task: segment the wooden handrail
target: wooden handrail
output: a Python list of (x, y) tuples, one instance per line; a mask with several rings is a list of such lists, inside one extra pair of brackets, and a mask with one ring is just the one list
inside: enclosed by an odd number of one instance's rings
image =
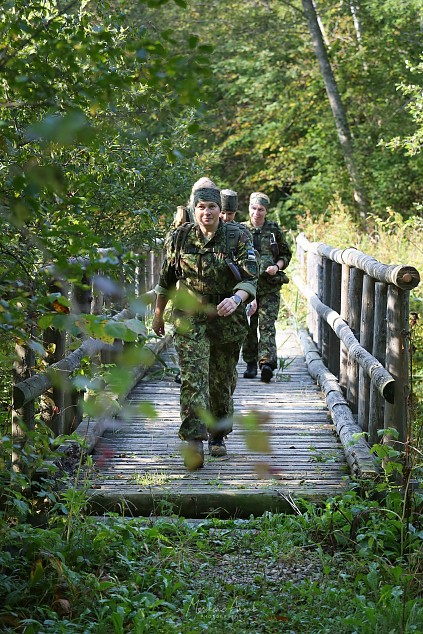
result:
[(418, 286), (420, 282), (420, 275), (418, 271), (415, 267), (402, 265), (388, 265), (381, 263), (374, 258), (356, 249), (351, 247), (344, 249), (335, 248), (320, 242), (309, 242), (304, 233), (301, 233), (296, 239), (297, 245), (304, 250), (324, 257), (339, 264), (344, 264), (359, 269), (378, 281), (395, 285), (404, 290), (410, 290)]
[(420, 283), (420, 273), (412, 266), (383, 264), (372, 257), (354, 248), (339, 249), (321, 242), (310, 242), (302, 232), (296, 240), (301, 275), (295, 275), (293, 280), (300, 292), (308, 300), (307, 327), (323, 362), (337, 379), (350, 408), (357, 417), (359, 428), (368, 434), (369, 441), (374, 444), (378, 439), (378, 430), (385, 429), (385, 441), (391, 442), (389, 429), (396, 429), (401, 449), (406, 439), (407, 407), (409, 390), (408, 346), (409, 292)]
[[(79, 367), (83, 358), (87, 357), (91, 358), (102, 350), (112, 350), (113, 346), (95, 338), (88, 337), (78, 349), (74, 351), (58, 362), (50, 365), (44, 373), (38, 373), (16, 384), (13, 389), (13, 399), (15, 408), (21, 408), (31, 401), (37, 398), (52, 387), (54, 383), (54, 378), (57, 374), (68, 375)], [(134, 311), (128, 309), (124, 309), (110, 319), (118, 321), (135, 317)]]
[(394, 403), (394, 386), (395, 380), (386, 370), (379, 361), (363, 348), (358, 341), (349, 327), (336, 311), (327, 306), (320, 301), (315, 293), (304, 284), (300, 276), (294, 274), (293, 279), (296, 286), (309, 301), (320, 317), (324, 319), (336, 334), (345, 344), (349, 353), (366, 372), (380, 394), (390, 403)]
[(62, 360), (49, 366), (45, 372), (36, 374), (15, 385), (13, 389), (13, 399), (15, 409), (19, 409), (31, 401), (37, 398), (52, 387), (54, 383), (54, 378), (58, 373), (68, 375), (80, 366), (82, 360), (85, 356), (91, 358), (107, 345), (102, 341), (91, 338), (89, 338), (76, 350), (72, 352)]
[[(52, 430), (55, 435), (72, 433), (81, 420), (82, 414), (80, 403), (83, 394), (65, 380), (78, 368), (84, 358), (93, 358), (100, 352), (104, 363), (113, 363), (112, 354), (121, 351), (123, 344), (117, 340), (112, 344), (90, 337), (86, 338), (78, 348), (65, 356), (65, 333), (49, 326), (44, 332), (34, 334), (45, 342), (47, 348), (54, 351), (45, 358), (50, 364), (44, 372), (32, 374), (32, 370), (35, 364), (34, 354), (31, 348), (20, 345), (19, 360), (15, 362), (15, 383), (13, 391), (12, 418), (12, 434), (17, 447), (25, 443), (26, 429), (33, 429), (35, 422), (34, 400), (40, 397), (40, 417)], [(129, 276), (131, 288), (131, 294), (126, 292), (121, 262), (114, 249), (98, 249), (100, 257), (116, 256), (118, 284), (113, 284), (106, 280), (99, 288), (98, 281), (104, 281), (97, 275), (88, 276), (87, 270), (93, 263), (89, 257), (82, 256), (73, 258), (68, 263), (77, 263), (81, 268), (81, 284), (75, 284), (72, 292), (60, 271), (52, 264), (42, 268), (39, 272), (46, 275), (46, 283), (50, 293), (59, 293), (71, 300), (71, 311), (84, 314), (90, 313), (99, 314), (104, 310), (108, 313), (114, 309), (119, 310), (129, 294), (142, 300), (145, 307), (149, 306), (155, 299), (154, 287), (157, 282), (161, 266), (162, 251), (154, 252), (147, 250), (139, 261), (130, 261), (133, 268)], [(108, 319), (118, 321), (136, 318), (135, 311), (127, 307)]]

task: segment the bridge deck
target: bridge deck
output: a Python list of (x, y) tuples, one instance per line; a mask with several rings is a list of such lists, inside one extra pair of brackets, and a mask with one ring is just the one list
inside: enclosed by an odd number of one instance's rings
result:
[[(322, 394), (308, 373), (301, 349), (293, 331), (278, 331), (278, 354), (285, 359), (284, 370), (269, 384), (243, 378), (244, 364), (239, 365), (239, 378), (234, 397), (236, 412), (240, 414), (255, 410), (269, 416), (260, 428), (269, 433), (271, 454), (253, 453), (247, 448), (244, 431), (239, 421), (227, 442), (228, 456), (218, 459), (209, 458), (207, 451), (204, 469), (189, 473), (183, 466), (177, 432), (179, 425), (179, 386), (170, 374), (146, 377), (131, 392), (128, 400), (135, 412), (125, 421), (121, 421), (116, 430), (105, 433), (97, 445), (93, 455), (96, 465), (96, 480), (90, 492), (93, 512), (114, 511), (130, 515), (179, 514), (185, 517), (205, 517), (213, 515), (224, 517), (245, 517), (262, 514), (265, 510), (292, 512), (291, 499), (305, 498), (319, 501), (344, 490), (348, 480), (348, 469), (342, 447), (336, 435)], [(140, 404), (150, 402), (158, 414), (154, 420), (140, 413)], [(171, 349), (164, 356), (171, 365), (174, 353)]]

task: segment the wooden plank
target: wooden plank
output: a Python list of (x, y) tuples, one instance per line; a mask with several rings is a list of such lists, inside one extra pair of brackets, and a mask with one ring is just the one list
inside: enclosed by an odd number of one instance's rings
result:
[[(181, 442), (177, 435), (179, 424), (179, 385), (174, 382), (170, 372), (163, 372), (159, 377), (145, 378), (133, 389), (114, 431), (106, 432), (97, 445), (93, 454), (96, 469), (93, 487), (90, 491), (92, 512), (99, 513), (110, 510), (136, 515), (147, 515), (171, 508), (187, 517), (201, 517), (211, 515), (247, 517), (251, 514), (259, 515), (266, 511), (293, 511), (287, 499), (289, 495), (321, 501), (344, 490), (348, 479), (347, 465), (342, 447), (337, 438), (322, 394), (308, 373), (297, 338), (292, 331), (277, 331), (278, 354), (291, 365), (269, 384), (243, 378), (244, 364), (240, 363), (238, 384), (234, 395), (235, 411), (240, 414), (255, 410), (269, 415), (269, 420), (260, 428), (269, 434), (272, 453), (268, 455), (249, 451), (245, 443), (245, 435), (239, 422), (235, 423), (234, 431), (227, 439), (228, 455), (221, 459), (210, 458), (206, 449), (204, 469), (191, 473), (184, 468), (180, 451)], [(156, 408), (157, 419), (147, 419), (136, 409), (147, 400)], [(174, 368), (175, 353), (171, 350), (164, 356)]]

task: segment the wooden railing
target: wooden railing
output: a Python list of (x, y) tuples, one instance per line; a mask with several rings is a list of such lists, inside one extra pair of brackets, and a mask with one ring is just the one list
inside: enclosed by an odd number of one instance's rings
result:
[(294, 275), (293, 280), (300, 292), (308, 300), (307, 319), (307, 331), (300, 334), (310, 370), (325, 391), (331, 411), (347, 404), (357, 424), (354, 428), (365, 433), (369, 443), (373, 444), (379, 440), (378, 430), (385, 430), (384, 440), (389, 442), (391, 429), (396, 430), (394, 435), (399, 443), (406, 442), (409, 386), (409, 292), (421, 282), (419, 272), (412, 266), (396, 266), (383, 264), (354, 248), (340, 249), (318, 242), (309, 242), (304, 233), (297, 236), (297, 253), (300, 274)]
[[(122, 342), (116, 338), (112, 344), (93, 337), (85, 337), (77, 349), (69, 350), (69, 334), (62, 328), (49, 327), (38, 333), (33, 325), (31, 334), (32, 340), (43, 341), (45, 350), (50, 351), (42, 361), (47, 367), (41, 372), (34, 372), (40, 361), (37, 357), (37, 347), (17, 342), (14, 369), (14, 382), (12, 412), (12, 434), (15, 447), (24, 446), (26, 437), (26, 431), (34, 428), (37, 415), (57, 435), (69, 434), (78, 429), (82, 419), (81, 401), (84, 397), (84, 391), (75, 389), (70, 380), (71, 375), (81, 366), (82, 361), (111, 363), (122, 348)], [(111, 276), (97, 271), (93, 272), (93, 266), (88, 258), (78, 258), (82, 277), (80, 283), (69, 285), (52, 265), (41, 272), (46, 276), (46, 288), (52, 296), (56, 293), (69, 300), (71, 308), (62, 309), (76, 315), (105, 315), (110, 321), (119, 322), (140, 317), (136, 309), (125, 306), (130, 298), (137, 299), (146, 307), (156, 296), (149, 292), (157, 282), (162, 260), (162, 250), (148, 251), (146, 255), (123, 265), (113, 250), (104, 249), (99, 252), (100, 259), (109, 257)], [(132, 386), (140, 379), (143, 367), (133, 368)], [(20, 456), (15, 452), (13, 460), (17, 462)], [(56, 310), (61, 310), (62, 304), (56, 303)], [(103, 416), (111, 416), (113, 412), (107, 411)]]

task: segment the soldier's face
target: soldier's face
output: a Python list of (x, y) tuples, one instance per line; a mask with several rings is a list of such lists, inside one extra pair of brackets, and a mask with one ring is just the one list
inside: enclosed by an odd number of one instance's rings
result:
[(220, 217), (224, 223), (233, 221), (235, 218), (236, 212), (234, 211), (223, 211), (220, 213)]
[(263, 225), (266, 217), (267, 211), (266, 207), (257, 203), (254, 203), (249, 205), (249, 213), (252, 224), (256, 227), (259, 227)]
[(216, 230), (219, 223), (220, 209), (219, 205), (212, 201), (199, 201), (195, 207), (195, 218), (201, 229), (209, 232)]

